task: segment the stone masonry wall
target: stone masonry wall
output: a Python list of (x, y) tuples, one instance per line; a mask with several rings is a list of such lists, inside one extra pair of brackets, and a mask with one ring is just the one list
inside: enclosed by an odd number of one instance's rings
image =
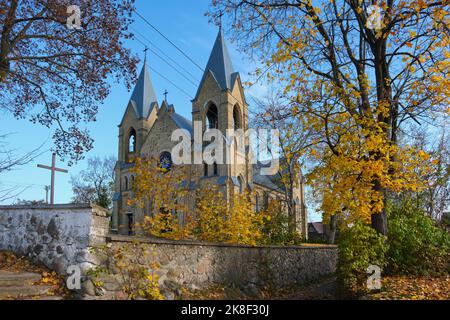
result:
[[(308, 245), (287, 247), (271, 246), (252, 247), (248, 246), (203, 243), (183, 241), (177, 241), (121, 236), (115, 235), (108, 238), (109, 245), (114, 251), (128, 243), (137, 242), (151, 253), (142, 263), (146, 265), (157, 263), (161, 267), (155, 272), (159, 277), (159, 284), (165, 296), (169, 298), (174, 298), (181, 288), (195, 289), (207, 287), (214, 284), (222, 284), (236, 288), (251, 295), (258, 296), (259, 290), (264, 287), (270, 287), (276, 289), (309, 283), (322, 277), (332, 275), (335, 271), (337, 256), (337, 246), (320, 246)], [(120, 275), (116, 274), (114, 268), (109, 269), (112, 275), (101, 279), (106, 285), (106, 294), (108, 298), (114, 297), (114, 292), (119, 288), (116, 279), (120, 279)]]
[(30, 258), (34, 261), (41, 263), (65, 276), (68, 265), (78, 265), (84, 273), (93, 266), (103, 263), (89, 252), (89, 248), (104, 244), (109, 228), (108, 212), (104, 209), (95, 205), (71, 205), (7, 206), (0, 206), (0, 250), (6, 250)]
[[(276, 289), (305, 284), (334, 273), (337, 259), (337, 248), (333, 246), (317, 246), (307, 245), (291, 247), (269, 246), (252, 247), (248, 246), (207, 243), (188, 241), (173, 241), (161, 239), (108, 235), (109, 225), (109, 218), (106, 210), (94, 205), (47, 205), (43, 206), (0, 206), (0, 250), (5, 250), (28, 257), (35, 261), (43, 264), (62, 275), (67, 275), (67, 268), (71, 265), (78, 265), (82, 272), (82, 290), (77, 292), (79, 296), (88, 299), (122, 299), (127, 297), (121, 292), (121, 276), (109, 257), (104, 255), (104, 250), (91, 251), (92, 247), (109, 247), (113, 251), (133, 243), (138, 243), (148, 254), (139, 263), (145, 266), (160, 265), (155, 272), (159, 277), (160, 289), (167, 299), (176, 298), (182, 288), (193, 290), (217, 284), (221, 284), (238, 289), (257, 297), (260, 289), (269, 287)], [(108, 270), (108, 275), (102, 274), (99, 280), (103, 284), (102, 289), (96, 288), (90, 276), (85, 273), (89, 270), (98, 266)]]

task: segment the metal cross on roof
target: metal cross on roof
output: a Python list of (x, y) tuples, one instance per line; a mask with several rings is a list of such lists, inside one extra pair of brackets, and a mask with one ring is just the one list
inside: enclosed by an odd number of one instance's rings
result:
[(144, 50), (144, 56), (146, 60), (146, 58), (147, 52), (149, 49), (146, 45), (144, 49), (143, 52)]
[(167, 103), (167, 98), (168, 92), (166, 88), (163, 94), (165, 96), (165, 100)]
[(56, 167), (56, 155), (54, 152), (52, 155), (52, 164), (53, 165), (49, 166), (38, 164), (37, 167), (45, 169), (51, 170), (51, 184), (50, 188), (51, 188), (50, 200), (50, 204), (54, 204), (54, 200), (55, 180), (55, 172), (59, 172), (68, 173), (68, 170), (59, 168)]
[(221, 12), (217, 15), (217, 18), (219, 18), (219, 27), (221, 30), (222, 26), (222, 16), (224, 15), (223, 11), (219, 11)]

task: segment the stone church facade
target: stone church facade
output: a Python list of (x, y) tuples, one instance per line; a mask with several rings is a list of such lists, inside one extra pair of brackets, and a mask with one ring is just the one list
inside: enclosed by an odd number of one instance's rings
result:
[[(200, 147), (194, 143), (194, 137), (197, 133), (201, 135), (209, 129), (217, 129), (225, 135), (228, 130), (247, 130), (249, 127), (248, 107), (239, 73), (235, 72), (221, 31), (219, 31), (203, 76), (192, 104), (192, 122), (175, 112), (175, 107), (165, 100), (159, 105), (152, 83), (146, 59), (119, 127), (119, 136), (118, 159), (115, 169), (116, 180), (113, 201), (112, 231), (122, 234), (131, 234), (135, 232), (133, 225), (143, 221), (145, 215), (150, 214), (144, 210), (129, 207), (126, 201), (133, 196), (132, 185), (134, 178), (130, 170), (133, 166), (132, 159), (137, 156), (166, 157), (171, 158), (171, 151), (178, 142), (173, 142), (171, 138), (174, 131), (182, 128), (191, 138), (192, 154)], [(231, 141), (224, 137), (224, 146), (228, 148), (233, 161), (219, 161), (212, 164), (200, 163), (187, 164), (189, 184), (192, 194), (190, 206), (195, 206), (195, 190), (209, 184), (217, 185), (228, 198), (233, 192), (241, 192), (245, 189), (256, 191), (255, 210), (259, 211), (267, 205), (270, 199), (277, 199), (281, 202), (284, 197), (283, 187), (276, 173), (271, 176), (261, 174), (261, 166), (252, 162), (248, 136), (243, 139), (244, 148), (233, 148), (233, 143), (238, 144), (236, 138)], [(296, 211), (296, 229), (302, 236), (307, 237), (307, 219), (302, 174), (298, 172), (298, 185), (294, 191)], [(206, 146), (202, 143), (200, 149)]]

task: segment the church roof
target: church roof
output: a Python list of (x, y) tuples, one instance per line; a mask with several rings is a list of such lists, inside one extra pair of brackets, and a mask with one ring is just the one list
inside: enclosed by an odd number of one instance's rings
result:
[(269, 176), (270, 175), (265, 175), (261, 174), (261, 168), (269, 166), (271, 164), (263, 164), (259, 162), (257, 164), (253, 164), (253, 183), (260, 185), (269, 189), (281, 192), (283, 192), (283, 187), (279, 180), (279, 176), (277, 174)]
[(171, 113), (170, 116), (175, 123), (179, 128), (187, 130), (190, 134), (192, 138), (193, 136), (193, 131), (192, 122), (179, 114), (175, 113)]
[(151, 80), (149, 71), (148, 71), (146, 59), (145, 58), (143, 67), (140, 73), (139, 77), (132, 94), (130, 101), (132, 104), (138, 118), (148, 118), (152, 110), (157, 104), (157, 100), (156, 96)]
[(211, 72), (213, 76), (219, 85), (222, 90), (231, 89), (233, 84), (237, 77), (238, 73), (234, 71), (234, 70), (230, 56), (223, 36), (222, 30), (220, 29), (215, 42), (206, 67), (195, 98), (196, 99), (208, 73)]

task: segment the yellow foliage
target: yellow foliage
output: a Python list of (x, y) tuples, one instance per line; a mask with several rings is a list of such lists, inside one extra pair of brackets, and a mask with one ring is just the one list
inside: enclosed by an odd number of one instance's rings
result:
[(262, 236), (261, 229), (263, 222), (263, 215), (254, 212), (253, 194), (246, 192), (241, 194), (235, 193), (231, 198), (228, 204), (224, 195), (217, 187), (213, 186), (206, 192), (202, 192), (197, 202), (197, 210), (194, 219), (194, 228), (196, 236), (199, 240), (214, 242), (219, 242), (252, 245), (257, 245)]
[[(261, 238), (261, 229), (263, 221), (262, 215), (254, 212), (253, 194), (248, 192), (232, 194), (228, 202), (221, 190), (215, 186), (210, 186), (198, 191), (195, 209), (191, 210), (186, 204), (185, 199), (188, 193), (186, 176), (180, 167), (173, 167), (170, 171), (162, 172), (155, 159), (147, 159), (137, 158), (132, 171), (135, 175), (135, 181), (133, 186), (134, 196), (128, 204), (145, 209), (146, 213), (142, 229), (150, 235), (174, 240), (187, 239), (196, 239), (204, 241), (256, 245)], [(179, 221), (179, 214), (183, 216), (183, 221)]]

